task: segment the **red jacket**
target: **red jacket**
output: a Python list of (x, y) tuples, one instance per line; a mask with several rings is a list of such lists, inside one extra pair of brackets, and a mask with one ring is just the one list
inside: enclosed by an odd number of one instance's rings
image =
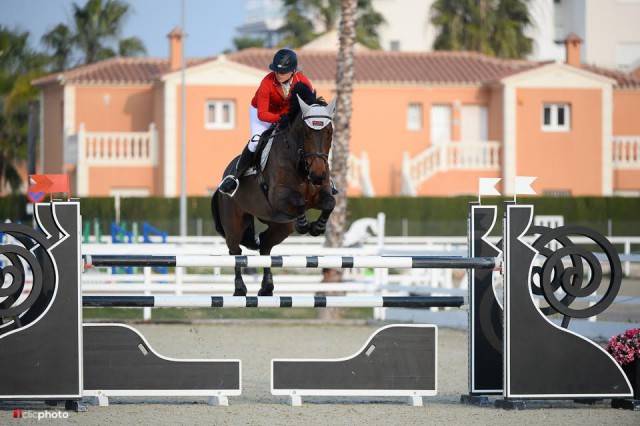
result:
[[(274, 72), (269, 72), (262, 81), (254, 97), (250, 104), (257, 109), (258, 118), (262, 121), (272, 123), (278, 122), (281, 114), (287, 113), (289, 109), (289, 97), (285, 97), (284, 93), (280, 84), (277, 80)], [(313, 87), (305, 75), (300, 72), (297, 72), (292, 76), (291, 87), (292, 89), (297, 82), (303, 82), (313, 91)]]

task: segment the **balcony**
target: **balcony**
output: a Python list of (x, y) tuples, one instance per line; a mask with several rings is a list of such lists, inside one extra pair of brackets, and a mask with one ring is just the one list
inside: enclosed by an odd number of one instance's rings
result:
[(153, 167), (157, 165), (158, 159), (158, 136), (155, 124), (151, 123), (147, 132), (90, 132), (85, 130), (85, 124), (81, 122), (76, 135), (67, 135), (65, 142), (64, 161), (65, 165), (84, 167), (98, 166), (117, 167), (135, 166), (142, 167)]
[(489, 170), (493, 171), (500, 170), (501, 164), (501, 143), (494, 141), (479, 141), (475, 142), (457, 142), (432, 145), (415, 157), (410, 159), (409, 154), (405, 151), (402, 167), (402, 195), (416, 196), (418, 187), (437, 173), (442, 172), (462, 170)]
[(626, 169), (627, 170), (636, 170), (640, 169), (640, 136), (614, 136), (612, 146), (612, 157), (614, 170)]

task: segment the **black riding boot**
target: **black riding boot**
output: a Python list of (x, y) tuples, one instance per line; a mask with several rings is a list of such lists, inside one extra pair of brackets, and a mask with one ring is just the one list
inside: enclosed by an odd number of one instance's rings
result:
[(254, 153), (249, 150), (248, 146), (245, 146), (237, 163), (235, 173), (225, 176), (218, 188), (222, 193), (233, 197), (239, 185), (238, 178), (242, 176), (251, 163), (253, 158)]

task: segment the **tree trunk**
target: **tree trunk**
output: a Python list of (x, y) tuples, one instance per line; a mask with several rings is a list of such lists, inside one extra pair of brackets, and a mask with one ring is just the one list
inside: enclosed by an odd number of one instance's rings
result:
[[(332, 149), (332, 166), (331, 175), (336, 185), (341, 192), (337, 197), (335, 209), (329, 218), (326, 235), (326, 247), (341, 247), (343, 240), (346, 220), (347, 190), (347, 173), (349, 150), (351, 115), (352, 111), (352, 98), (355, 56), (354, 52), (355, 38), (356, 8), (357, 0), (342, 0), (341, 7), (341, 17), (339, 29), (339, 46), (336, 75), (336, 94), (337, 98), (336, 111), (334, 118), (334, 131)], [(323, 282), (341, 282), (343, 270), (323, 270)], [(320, 318), (325, 319), (340, 319), (343, 312), (337, 308), (327, 308), (321, 311)]]
[(29, 102), (28, 126), (27, 149), (27, 171), (30, 175), (36, 173), (36, 148), (39, 129), (38, 122), (38, 111), (36, 101)]

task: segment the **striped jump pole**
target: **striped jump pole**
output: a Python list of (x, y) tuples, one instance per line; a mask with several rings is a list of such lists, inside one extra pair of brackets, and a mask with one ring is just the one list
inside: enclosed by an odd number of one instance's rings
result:
[(242, 256), (220, 255), (87, 255), (83, 256), (86, 267), (126, 266), (149, 267), (257, 267), (278, 268), (428, 268), (451, 269), (495, 269), (500, 267), (500, 262), (498, 258), (486, 257), (434, 256)]
[(459, 307), (466, 303), (464, 297), (458, 296), (418, 296), (402, 297), (380, 296), (359, 296), (355, 297), (343, 296), (249, 296), (245, 297), (235, 296), (118, 296), (83, 296), (83, 307), (128, 307), (181, 308), (258, 308), (262, 307), (283, 308), (293, 308), (308, 307), (312, 308), (347, 307), (391, 307), (414, 308), (449, 307)]

